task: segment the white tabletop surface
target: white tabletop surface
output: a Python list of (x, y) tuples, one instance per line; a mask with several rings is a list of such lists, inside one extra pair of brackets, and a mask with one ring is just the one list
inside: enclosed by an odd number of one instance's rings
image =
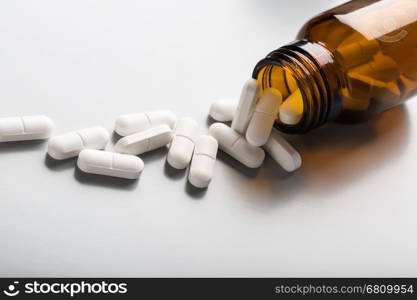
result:
[[(387, 112), (377, 119), (358, 125), (330, 125), (305, 135), (291, 138), (305, 160), (301, 170), (294, 174), (286, 174), (269, 158), (259, 171), (252, 171), (220, 153), (213, 181), (208, 190), (198, 191), (187, 184), (186, 172), (175, 172), (165, 164), (166, 149), (143, 155), (146, 166), (140, 180), (135, 183), (83, 174), (75, 169), (75, 160), (56, 162), (46, 158), (47, 142), (0, 143), (0, 276), (284, 276), (417, 276), (417, 98), (406, 105)], [(0, 116), (46, 114), (55, 120), (57, 133), (94, 125), (102, 125), (112, 131), (115, 119), (119, 114), (169, 108), (179, 116), (191, 116), (200, 122), (203, 134), (209, 125), (207, 114), (211, 101), (217, 97), (238, 96), (243, 82), (249, 77), (256, 62), (272, 50), (292, 40), (303, 23), (319, 12), (340, 4), (344, 0), (277, 0), (146, 1), (72, 0), (0, 1)]]

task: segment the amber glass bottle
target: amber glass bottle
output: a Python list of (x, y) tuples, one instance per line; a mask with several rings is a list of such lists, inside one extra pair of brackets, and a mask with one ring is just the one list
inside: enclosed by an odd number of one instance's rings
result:
[(298, 118), (288, 121), (278, 115), (275, 126), (282, 131), (289, 133), (303, 133), (333, 120), (348, 122), (362, 120), (402, 103), (417, 93), (417, 0), (354, 0), (323, 13), (309, 21), (300, 31), (295, 41), (270, 53), (257, 64), (253, 72), (253, 78), (257, 79), (261, 90), (272, 88), (279, 89), (290, 108)]

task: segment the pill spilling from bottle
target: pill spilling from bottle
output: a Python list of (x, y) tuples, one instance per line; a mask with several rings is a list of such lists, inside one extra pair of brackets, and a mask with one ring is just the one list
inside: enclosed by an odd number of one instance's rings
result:
[[(114, 152), (105, 149), (111, 137), (108, 130), (100, 126), (94, 126), (52, 136), (54, 124), (47, 116), (32, 116), (5, 118), (0, 118), (0, 142), (49, 139), (47, 154), (54, 160), (63, 160), (78, 157), (77, 166), (82, 172), (99, 175), (116, 177), (134, 180), (139, 178), (144, 168), (144, 161), (138, 156), (162, 147), (169, 147), (166, 160), (171, 167), (179, 170), (189, 168), (188, 181), (197, 188), (206, 188), (212, 180), (215, 169), (218, 148), (248, 168), (259, 168), (263, 163), (267, 152), (286, 172), (293, 172), (301, 166), (301, 156), (280, 134), (274, 127), (278, 115), (285, 114), (284, 120), (288, 120), (288, 125), (300, 118), (300, 111), (297, 107), (297, 91), (287, 94), (283, 103), (283, 94), (277, 89), (265, 89), (261, 94), (257, 80), (249, 79), (244, 85), (239, 99), (224, 98), (214, 101), (209, 110), (209, 115), (218, 122), (211, 125), (205, 135), (196, 121), (190, 117), (177, 119), (175, 114), (167, 110), (161, 110), (123, 115), (116, 118), (114, 130), (121, 137), (114, 146)], [(223, 122), (231, 122), (230, 127)]]

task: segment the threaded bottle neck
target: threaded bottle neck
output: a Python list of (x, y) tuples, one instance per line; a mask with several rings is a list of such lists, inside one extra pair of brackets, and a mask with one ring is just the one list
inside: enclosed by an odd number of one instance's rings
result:
[(257, 64), (253, 72), (253, 78), (257, 79), (260, 71), (267, 65), (276, 65), (289, 70), (296, 81), (303, 97), (303, 112), (301, 120), (295, 125), (287, 125), (281, 122), (276, 122), (275, 126), (280, 130), (287, 133), (303, 133), (320, 126), (327, 122), (335, 119), (341, 111), (341, 91), (343, 85), (334, 61), (332, 53), (323, 46), (319, 44), (302, 40), (291, 43), (272, 52)]

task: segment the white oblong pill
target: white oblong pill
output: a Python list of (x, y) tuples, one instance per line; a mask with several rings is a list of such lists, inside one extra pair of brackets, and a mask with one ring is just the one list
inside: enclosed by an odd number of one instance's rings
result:
[(25, 116), (21, 117), (10, 117), (0, 118), (0, 142), (22, 141), (29, 140), (36, 140), (45, 139), (49, 138), (53, 130), (54, 126), (53, 121), (49, 118), (45, 116)]
[(109, 140), (109, 132), (104, 128), (100, 126), (95, 126), (76, 131), (70, 132), (52, 137), (50, 140), (48, 147), (48, 154), (53, 158), (57, 160), (62, 160), (74, 157), (78, 155), (82, 150), (87, 149), (98, 149), (96, 150), (104, 149)]
[(122, 138), (117, 142), (115, 146), (115, 150), (120, 153), (130, 154), (137, 155), (159, 148), (167, 145), (172, 140), (173, 136), (171, 128), (167, 125), (158, 125), (160, 126), (153, 127), (147, 130), (131, 135)]
[(215, 120), (221, 122), (227, 122), (232, 121), (237, 109), (238, 103), (238, 99), (234, 98), (223, 98), (215, 100), (210, 106), (209, 115)]
[(279, 108), (279, 118), (282, 123), (289, 125), (295, 125), (301, 120), (303, 112), (303, 105), (304, 107), (301, 91), (298, 89), (288, 97), (284, 101)]
[(241, 135), (226, 125), (222, 123), (215, 123), (210, 126), (209, 130), (209, 134), (217, 140), (219, 145), (219, 148), (243, 164), (250, 168), (256, 168), (260, 167), (263, 162), (265, 157), (265, 153), (262, 148), (250, 145)]
[(199, 129), (198, 123), (194, 119), (188, 118), (182, 118), (177, 122), (174, 134), (167, 157), (168, 163), (173, 167), (177, 169), (183, 169), (187, 167), (190, 162), (192, 158), (194, 147), (194, 142), (198, 135)]
[(267, 152), (282, 168), (288, 172), (292, 172), (296, 170), (300, 167), (302, 163), (302, 159), (299, 153), (274, 129), (273, 129), (267, 143), (264, 146), (264, 148)]
[(196, 187), (201, 188), (206, 188), (209, 184), (212, 178), (218, 149), (218, 143), (216, 139), (211, 136), (207, 135), (203, 135), (198, 137), (195, 143), (195, 147), (194, 152), (191, 163), (188, 179), (191, 184)]
[(151, 128), (160, 125), (167, 124), (172, 130), (174, 127), (178, 117), (170, 111), (166, 110), (158, 110), (154, 111), (134, 114), (128, 114), (120, 116), (116, 119), (115, 126), (115, 132), (121, 136), (125, 136), (137, 133)]
[(243, 87), (235, 114), (232, 121), (231, 128), (241, 134), (245, 134), (247, 128), (255, 107), (257, 98), (259, 91), (258, 82), (252, 78), (247, 81)]
[(269, 89), (260, 97), (255, 109), (246, 132), (246, 138), (249, 143), (254, 146), (260, 146), (264, 145), (267, 141), (271, 132), (274, 123), (277, 117), (279, 111), (279, 107), (282, 101), (282, 97), (281, 93), (277, 90), (273, 89)]
[(86, 149), (80, 152), (77, 163), (79, 169), (87, 173), (131, 179), (137, 179), (140, 175), (144, 168), (144, 163), (139, 157), (126, 154), (122, 154), (99, 150)]

